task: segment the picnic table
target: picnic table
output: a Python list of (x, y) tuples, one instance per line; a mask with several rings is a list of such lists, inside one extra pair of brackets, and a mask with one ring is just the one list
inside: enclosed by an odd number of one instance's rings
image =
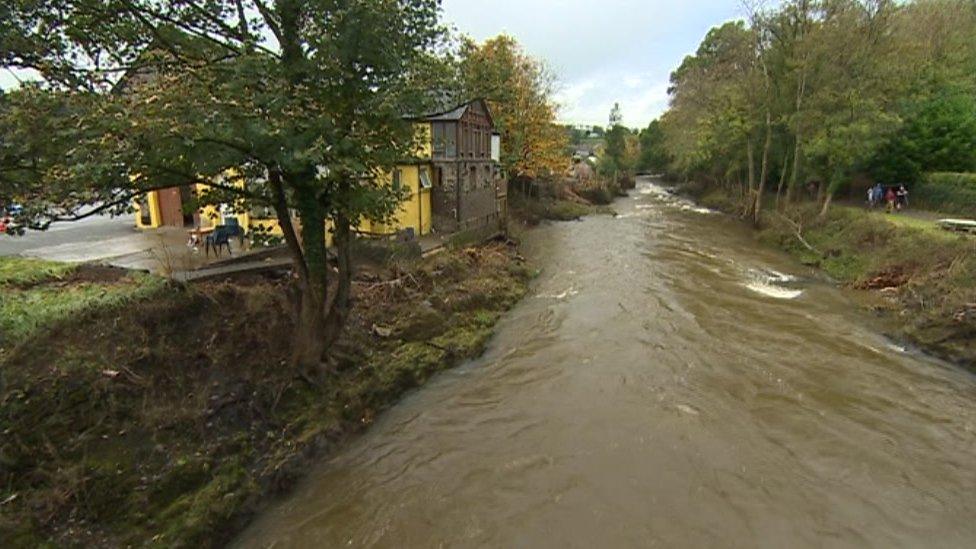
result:
[(945, 230), (957, 232), (976, 233), (976, 220), (962, 219), (942, 219), (937, 222), (940, 227)]
[(206, 236), (213, 233), (216, 228), (217, 227), (212, 226), (208, 227), (196, 227), (188, 231), (189, 233), (189, 239), (187, 245), (197, 250), (200, 244), (204, 242)]

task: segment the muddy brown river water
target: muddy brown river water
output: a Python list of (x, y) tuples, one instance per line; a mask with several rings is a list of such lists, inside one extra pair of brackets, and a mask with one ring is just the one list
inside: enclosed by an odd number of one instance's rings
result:
[(443, 374), (390, 410), (365, 434), (311, 473), (295, 492), (262, 515), (235, 543), (246, 547), (976, 547), (976, 376), (903, 348), (881, 335), (883, 328), (843, 292), (785, 256), (760, 246), (738, 222), (691, 206), (644, 179), (631, 197), (617, 201), (619, 216), (543, 226), (525, 235), (525, 253), (542, 271), (530, 295), (500, 323), (486, 356)]

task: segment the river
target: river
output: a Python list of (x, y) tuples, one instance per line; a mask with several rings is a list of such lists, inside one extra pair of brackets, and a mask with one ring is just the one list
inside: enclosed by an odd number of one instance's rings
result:
[(293, 494), (269, 508), (234, 544), (242, 547), (976, 547), (976, 376), (902, 347), (882, 336), (882, 327), (844, 292), (782, 254), (762, 247), (742, 224), (671, 196), (647, 179), (614, 206), (621, 215), (543, 226), (525, 235), (525, 253), (542, 271), (529, 296), (501, 322), (485, 356), (443, 374), (390, 410), (364, 435), (310, 473)]

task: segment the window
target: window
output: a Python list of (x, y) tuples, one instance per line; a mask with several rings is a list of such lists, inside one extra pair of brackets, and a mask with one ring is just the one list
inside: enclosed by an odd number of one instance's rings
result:
[(432, 188), (432, 183), (429, 168), (424, 167), (419, 170), (420, 181), (420, 185), (422, 189), (428, 189)]
[(438, 156), (443, 156), (446, 152), (447, 145), (445, 133), (445, 125), (442, 123), (432, 123), (432, 149), (434, 154)]
[(434, 125), (442, 127), (440, 131), (445, 144), (444, 149), (444, 155), (448, 157), (453, 157), (457, 156), (457, 125), (453, 123), (438, 123)]
[(398, 169), (394, 169), (392, 177), (392, 186), (394, 190), (400, 190), (402, 185), (402, 170)]

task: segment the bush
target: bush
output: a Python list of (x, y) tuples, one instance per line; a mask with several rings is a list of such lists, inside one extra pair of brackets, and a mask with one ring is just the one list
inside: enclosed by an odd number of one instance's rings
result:
[(976, 217), (976, 173), (931, 173), (915, 186), (912, 198), (912, 206), (948, 213)]

